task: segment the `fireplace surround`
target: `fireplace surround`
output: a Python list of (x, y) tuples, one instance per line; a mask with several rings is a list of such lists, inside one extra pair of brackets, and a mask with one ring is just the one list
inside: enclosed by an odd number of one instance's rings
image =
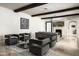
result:
[(56, 33), (59, 35), (60, 35), (61, 38), (62, 36), (62, 30), (60, 29), (56, 29)]

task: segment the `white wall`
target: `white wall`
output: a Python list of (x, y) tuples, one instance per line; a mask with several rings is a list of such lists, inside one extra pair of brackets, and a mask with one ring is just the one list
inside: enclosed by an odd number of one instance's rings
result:
[(42, 20), (39, 18), (33, 17), (31, 21), (29, 22), (31, 23), (30, 30), (32, 34), (32, 38), (36, 38), (35, 37), (34, 33), (37, 32), (41, 31), (45, 31), (45, 29), (44, 25), (45, 25), (43, 20)]
[(18, 22), (17, 17), (19, 17), (15, 15), (17, 14), (12, 11), (8, 9), (1, 7), (0, 8), (0, 35), (2, 35), (10, 33), (18, 33)]
[[(16, 33), (14, 34), (21, 33), (25, 33), (29, 32), (34, 33), (31, 35), (34, 35), (35, 32), (40, 31), (44, 31), (44, 24), (42, 20), (40, 18), (32, 17), (29, 15), (28, 14), (19, 12), (20, 13), (16, 13), (11, 10), (6, 8), (0, 7), (0, 35), (11, 34)], [(20, 19), (21, 17), (29, 19), (29, 29), (20, 29)], [(34, 36), (31, 37), (34, 38)]]

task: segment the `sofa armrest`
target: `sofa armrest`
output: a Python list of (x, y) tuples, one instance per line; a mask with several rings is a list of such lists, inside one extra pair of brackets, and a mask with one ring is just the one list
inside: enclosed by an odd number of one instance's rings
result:
[(42, 41), (40, 40), (31, 39), (29, 40), (30, 44), (35, 44), (42, 45)]
[(51, 41), (49, 40), (51, 39), (47, 38), (42, 40), (37, 40), (33, 39), (29, 40), (30, 44), (29, 45), (41, 46), (41, 47), (46, 45)]
[(17, 38), (18, 40), (19, 36), (18, 34), (7, 34), (9, 35), (5, 35), (5, 38), (9, 39), (13, 38)]

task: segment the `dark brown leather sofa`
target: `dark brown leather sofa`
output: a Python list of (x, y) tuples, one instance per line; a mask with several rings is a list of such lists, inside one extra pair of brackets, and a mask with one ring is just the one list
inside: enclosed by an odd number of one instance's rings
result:
[(50, 38), (50, 43), (49, 44), (50, 48), (54, 46), (57, 40), (57, 34), (56, 33), (48, 32), (36, 32), (36, 34), (35, 34), (37, 39), (41, 40), (46, 38)]
[(36, 39), (38, 40), (34, 39), (30, 39), (29, 42), (29, 50), (32, 54), (40, 56), (46, 54), (48, 52), (49, 48), (49, 42), (50, 42), (49, 38), (44, 38), (46, 39), (40, 40)]
[(57, 35), (55, 33), (47, 32), (36, 32), (35, 36), (36, 34), (36, 39), (30, 39), (29, 42), (29, 51), (34, 54), (36, 55), (40, 55), (38, 56), (43, 55), (46, 53), (48, 52), (46, 51), (50, 50), (48, 49), (54, 46), (57, 40)]

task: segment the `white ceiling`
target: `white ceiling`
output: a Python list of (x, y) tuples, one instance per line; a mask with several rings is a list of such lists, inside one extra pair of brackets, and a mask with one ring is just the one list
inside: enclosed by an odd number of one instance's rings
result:
[(31, 3), (0, 3), (0, 6), (8, 8), (14, 10), (18, 8), (20, 8), (26, 5), (29, 5)]
[[(46, 12), (54, 11), (64, 9), (73, 7), (78, 6), (79, 6), (79, 3), (50, 3), (37, 7), (26, 10), (22, 11), (24, 13), (28, 13), (26, 14), (32, 15)], [(23, 7), (23, 6), (31, 4), (32, 3), (0, 3), (0, 6), (8, 8), (14, 10), (18, 8)], [(62, 15), (75, 13), (79, 13), (79, 9), (77, 10), (65, 12), (57, 13), (46, 15), (38, 16), (40, 17), (44, 17), (57, 16)]]
[[(48, 4), (47, 4), (37, 7), (23, 11), (21, 12), (27, 13), (31, 15), (42, 13), (46, 12), (59, 10), (69, 8), (77, 6), (79, 6), (79, 4), (77, 3), (50, 3)], [(48, 9), (45, 9), (46, 8)]]
[(68, 11), (59, 13), (49, 14), (48, 15), (36, 16), (42, 18), (47, 17), (51, 17), (64, 15), (74, 14), (79, 13), (79, 10), (71, 10), (73, 11)]

